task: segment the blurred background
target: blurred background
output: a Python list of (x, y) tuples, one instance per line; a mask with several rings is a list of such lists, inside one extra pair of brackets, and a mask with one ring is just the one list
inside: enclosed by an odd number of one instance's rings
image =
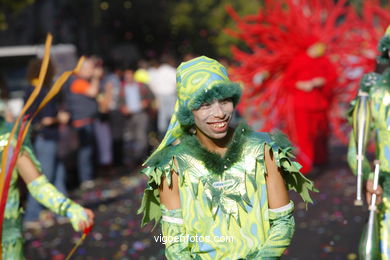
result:
[[(169, 53), (179, 58), (189, 53), (200, 53), (212, 56), (230, 56), (230, 44), (236, 41), (224, 33), (223, 29), (233, 23), (226, 12), (225, 7), (230, 1), (206, 1), (194, 3), (190, 1), (100, 1), (96, 0), (74, 1), (46, 1), (42, 0), (10, 1), (5, 0), (0, 3), (1, 7), (0, 20), (0, 46), (33, 46), (43, 44), (47, 33), (53, 33), (54, 45), (65, 44), (73, 55), (98, 55), (104, 59), (113, 59), (126, 65), (134, 63), (141, 58), (157, 58), (164, 53)], [(242, 14), (254, 13), (261, 4), (261, 1), (233, 1), (231, 4)], [(27, 57), (20, 57), (20, 65), (25, 61)], [(16, 52), (7, 54), (18, 56)], [(16, 63), (14, 56), (12, 61)], [(18, 55), (22, 56), (21, 50)]]

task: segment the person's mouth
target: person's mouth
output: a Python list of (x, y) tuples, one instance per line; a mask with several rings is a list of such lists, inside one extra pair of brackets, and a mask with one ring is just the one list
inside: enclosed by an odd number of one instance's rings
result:
[(228, 120), (224, 120), (226, 121), (212, 122), (207, 123), (214, 129), (217, 130), (224, 130), (226, 129), (228, 124)]

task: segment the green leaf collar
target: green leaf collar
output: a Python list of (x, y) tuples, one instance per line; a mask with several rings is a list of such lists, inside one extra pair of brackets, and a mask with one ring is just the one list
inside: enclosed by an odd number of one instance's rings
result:
[(191, 153), (191, 156), (193, 156), (204, 162), (206, 168), (212, 172), (216, 174), (222, 174), (225, 170), (230, 168), (240, 158), (243, 148), (244, 141), (244, 137), (249, 135), (253, 131), (244, 123), (240, 123), (236, 128), (233, 135), (232, 139), (229, 144), (226, 154), (222, 157), (218, 154), (212, 152), (208, 150), (199, 142), (198, 138), (194, 135), (185, 134), (181, 140), (181, 144), (183, 147), (184, 152)]

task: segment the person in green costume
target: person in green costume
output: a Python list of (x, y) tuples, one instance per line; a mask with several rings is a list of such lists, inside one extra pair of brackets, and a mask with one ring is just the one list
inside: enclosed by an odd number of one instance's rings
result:
[(230, 81), (224, 67), (215, 60), (202, 56), (183, 63), (177, 69), (177, 88), (178, 98), (169, 128), (161, 144), (145, 163), (146, 167), (143, 172), (149, 179), (142, 201), (139, 213), (143, 213), (142, 225), (154, 220), (156, 225), (161, 221), (163, 235), (162, 240), (166, 245), (165, 254), (168, 259), (278, 259), (288, 247), (294, 232), (293, 202), (288, 199), (288, 188), (298, 191), (306, 202), (312, 202), (308, 191), (315, 191), (314, 184), (299, 173), (301, 166), (293, 160), (292, 147), (283, 134), (255, 133), (243, 121), (234, 127), (230, 124), (234, 110), (241, 95), (240, 85)]
[[(380, 247), (381, 259), (390, 259), (390, 68), (386, 68), (381, 74), (373, 72), (365, 75), (362, 79), (360, 85), (360, 92), (365, 93), (368, 97), (369, 108), (366, 117), (368, 133), (375, 133), (376, 158), (380, 161), (380, 185), (377, 190), (373, 191), (373, 174), (368, 160), (364, 156), (363, 165), (363, 179), (366, 180), (366, 197), (369, 205), (373, 192), (379, 196), (376, 202), (379, 206), (379, 211), (378, 218), (380, 221)], [(390, 25), (386, 31), (385, 35), (381, 39), (379, 43), (378, 48), (380, 55), (377, 59), (380, 65), (388, 65), (390, 60)], [(357, 157), (355, 135), (351, 133), (348, 154), (348, 162), (353, 173), (356, 174), (357, 162)], [(353, 112), (357, 109), (359, 97), (351, 102), (349, 113), (350, 122), (354, 116), (358, 115)], [(354, 124), (354, 128), (358, 127)]]
[[(23, 248), (22, 221), (22, 216), (23, 210), (20, 206), (20, 195), (17, 183), (20, 176), (27, 185), (28, 191), (36, 200), (55, 213), (68, 217), (73, 227), (77, 231), (81, 231), (93, 225), (94, 214), (91, 210), (84, 208), (66, 197), (55, 188), (47, 179), (45, 175), (41, 174), (41, 167), (33, 152), (30, 140), (27, 136), (20, 150), (15, 167), (12, 173), (10, 185), (4, 214), (4, 218), (2, 234), (2, 259), (6, 260), (11, 259), (24, 259)], [(12, 120), (8, 115), (7, 104), (6, 99), (0, 99), (0, 155), (2, 154), (12, 131), (13, 123), (7, 120)]]

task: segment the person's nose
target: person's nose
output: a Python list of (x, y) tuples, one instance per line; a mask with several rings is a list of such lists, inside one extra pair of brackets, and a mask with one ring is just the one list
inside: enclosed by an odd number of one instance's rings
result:
[(213, 105), (213, 116), (219, 118), (223, 118), (225, 117), (225, 113), (223, 109), (221, 104), (219, 102), (215, 102)]

